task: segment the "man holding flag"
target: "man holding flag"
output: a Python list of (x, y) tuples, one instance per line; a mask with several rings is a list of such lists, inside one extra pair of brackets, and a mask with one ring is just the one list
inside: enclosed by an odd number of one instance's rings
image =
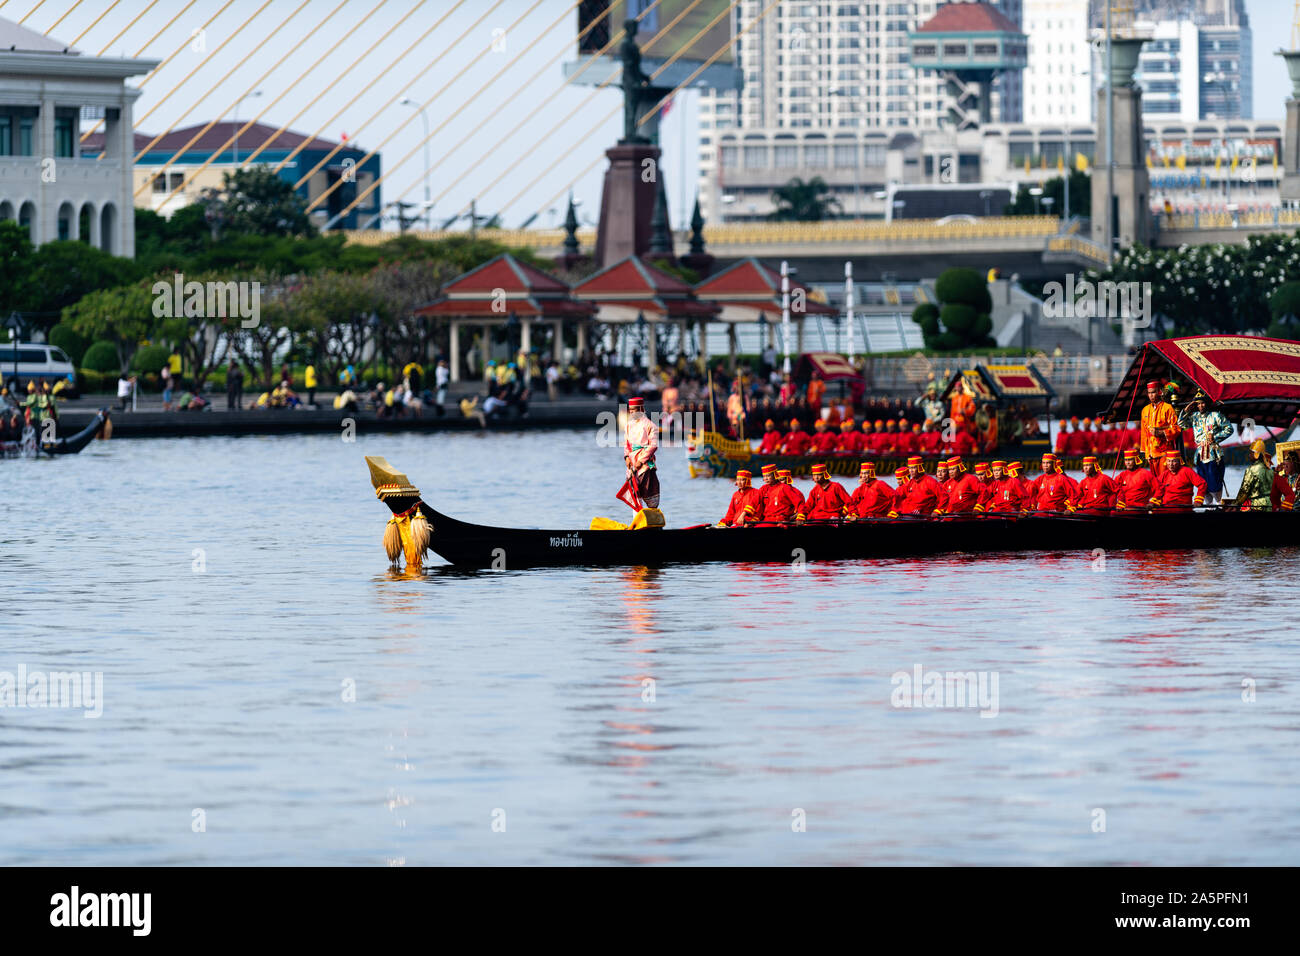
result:
[(616, 496), (635, 511), (639, 511), (642, 507), (659, 508), (660, 489), (655, 460), (658, 444), (658, 428), (644, 412), (644, 399), (639, 396), (628, 399), (628, 419), (625, 435), (625, 452), (624, 457), (627, 468), (627, 479)]

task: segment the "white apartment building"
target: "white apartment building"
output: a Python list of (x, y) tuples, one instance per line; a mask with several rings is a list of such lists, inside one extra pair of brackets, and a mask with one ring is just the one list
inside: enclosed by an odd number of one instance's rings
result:
[(1022, 29), (1028, 36), (1028, 65), (1023, 75), (1023, 118), (1026, 123), (1089, 123), (1093, 120), (1094, 100), (1092, 95), (1091, 52), (1089, 40), (1089, 0), (1023, 0)]
[[(124, 84), (127, 77), (148, 73), (158, 61), (87, 56), (37, 32), (0, 17), (0, 220), (11, 219), (26, 227), (34, 244), (60, 239), (83, 239), (115, 255), (134, 255), (132, 107), (140, 92)], [(83, 115), (103, 121), (104, 145), (103, 158), (83, 158), (80, 149), (80, 122)]]
[[(704, 92), (700, 104), (699, 195), (704, 218), (717, 222), (723, 217), (726, 171), (720, 167), (721, 152), (716, 131), (738, 129), (769, 134), (814, 130), (835, 131), (841, 162), (862, 163), (869, 147), (878, 148), (878, 137), (869, 144), (866, 134), (937, 128), (946, 110), (943, 84), (934, 76), (918, 76), (908, 63), (907, 33), (933, 16), (939, 4), (934, 0), (851, 2), (844, 0), (784, 0), (737, 42), (734, 48), (745, 86), (740, 91)], [(766, 0), (741, 0), (736, 9), (735, 33), (754, 22), (767, 4)], [(766, 168), (768, 160), (755, 154), (750, 159)], [(852, 145), (860, 157), (850, 160), (846, 149)], [(797, 166), (790, 168), (790, 177), (802, 174)]]

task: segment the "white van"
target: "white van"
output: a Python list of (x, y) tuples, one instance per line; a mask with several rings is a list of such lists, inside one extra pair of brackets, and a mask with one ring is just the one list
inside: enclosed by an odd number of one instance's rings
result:
[(0, 343), (0, 375), (7, 383), (15, 376), (15, 358), (17, 376), (24, 389), (27, 381), (49, 381), (52, 387), (59, 379), (66, 379), (69, 375), (73, 376), (72, 386), (75, 392), (75, 370), (67, 355), (59, 348), (48, 344), (14, 343)]

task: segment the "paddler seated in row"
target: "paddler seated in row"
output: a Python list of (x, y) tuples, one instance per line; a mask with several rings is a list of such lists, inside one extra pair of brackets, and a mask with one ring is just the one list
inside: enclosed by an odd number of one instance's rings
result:
[(764, 432), (758, 450), (758, 454), (769, 455), (779, 454), (785, 435), (778, 429), (774, 420), (768, 418), (764, 424)]
[(942, 485), (931, 475), (925, 472), (923, 460), (920, 456), (912, 456), (907, 459), (907, 481), (906, 490), (901, 506), (897, 510), (897, 514), (911, 514), (929, 516), (935, 514), (942, 514), (946, 509), (946, 494)]
[(1074, 481), (1065, 474), (1056, 455), (1049, 452), (1042, 455), (1042, 473), (1030, 483), (1030, 510), (1058, 512), (1067, 511), (1077, 492), (1077, 487)]
[(783, 440), (781, 448), (781, 454), (790, 455), (802, 455), (807, 453), (813, 439), (802, 428), (799, 419), (791, 419), (790, 424), (790, 430)]
[(1130, 447), (1123, 452), (1124, 470), (1120, 472), (1115, 481), (1117, 488), (1115, 507), (1119, 511), (1143, 509), (1149, 506), (1151, 499), (1157, 493), (1157, 484), (1154, 474), (1142, 465), (1139, 450)]
[(849, 417), (843, 420), (840, 425), (840, 433), (835, 450), (840, 453), (857, 455), (861, 452), (865, 436), (857, 429), (853, 418)]
[(895, 446), (896, 454), (903, 455), (910, 455), (919, 453), (915, 436), (909, 423), (904, 419), (898, 419), (898, 431)]
[(815, 433), (810, 443), (809, 454), (824, 455), (832, 453), (835, 449), (839, 437), (829, 429), (826, 420), (819, 419), (814, 422)]
[(1150, 501), (1153, 506), (1169, 509), (1187, 509), (1204, 504), (1207, 490), (1207, 482), (1197, 471), (1183, 463), (1181, 453), (1172, 449), (1164, 454), (1163, 467), (1156, 477), (1157, 492)]
[[(793, 484), (792, 472), (788, 469), (776, 469), (770, 465), (765, 465), (763, 469), (764, 511), (764, 521), (769, 524), (793, 522), (804, 505), (804, 497)], [(768, 470), (774, 469), (774, 477)]]
[(974, 512), (983, 495), (984, 489), (982, 484), (976, 476), (968, 472), (960, 455), (954, 455), (947, 460), (948, 479), (944, 486), (946, 501), (944, 511), (948, 514), (966, 514)]
[(846, 513), (850, 498), (842, 485), (830, 479), (826, 465), (822, 464), (812, 465), (811, 476), (815, 485), (809, 492), (800, 510), (796, 515), (796, 523), (826, 523), (839, 521)]
[(1072, 510), (1082, 514), (1105, 514), (1114, 508), (1118, 489), (1116, 483), (1100, 469), (1097, 456), (1090, 455), (1083, 458), (1082, 462), (1083, 478), (1078, 484)]
[(999, 460), (991, 463), (989, 469), (990, 473), (989, 488), (985, 503), (985, 512), (991, 514), (1018, 514), (1022, 511), (1023, 493), (1019, 480), (1011, 476), (1006, 462)]
[(847, 520), (853, 521), (859, 518), (878, 518), (887, 516), (894, 506), (895, 488), (888, 483), (877, 478), (875, 462), (861, 462), (859, 482), (849, 501)]
[(739, 470), (736, 475), (735, 484), (736, 490), (730, 501), (728, 509), (722, 520), (718, 522), (717, 527), (740, 527), (757, 524), (763, 520), (764, 497), (761, 491), (752, 486), (752, 473), (747, 470)]

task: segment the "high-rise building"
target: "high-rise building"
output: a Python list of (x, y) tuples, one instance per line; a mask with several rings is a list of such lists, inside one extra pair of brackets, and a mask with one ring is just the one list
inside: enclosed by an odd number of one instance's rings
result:
[[(715, 221), (743, 210), (726, 208), (737, 200), (725, 190), (729, 173), (742, 181), (747, 163), (766, 170), (772, 160), (764, 150), (783, 150), (781, 164), (789, 163), (790, 177), (801, 175), (806, 162), (801, 150), (819, 148), (805, 142), (804, 131), (826, 131), (824, 151), (832, 147), (851, 168), (860, 168), (885, 139), (897, 134), (939, 129), (947, 121), (948, 93), (943, 82), (930, 71), (916, 71), (908, 61), (908, 33), (932, 18), (944, 0), (862, 2), (783, 0), (738, 40), (733, 48), (744, 83), (742, 90), (703, 93), (700, 104), (699, 197), (706, 220)], [(1023, 78), (1013, 73), (998, 78), (992, 96), (994, 120), (1019, 121), (1023, 112)], [(766, 0), (741, 0), (734, 10), (736, 35), (756, 20), (767, 4)], [(742, 130), (754, 133), (755, 147), (724, 151), (718, 141), (718, 130)], [(1012, 23), (1021, 24), (1024, 0), (990, 0)], [(841, 200), (850, 215), (862, 210), (854, 204), (861, 191), (856, 189)], [(785, 147), (775, 141), (783, 136), (791, 142)]]
[(1028, 65), (1023, 75), (1023, 120), (1029, 123), (1088, 123), (1092, 118), (1093, 104), (1091, 71), (1091, 56), (1088, 29), (1089, 0), (1024, 0), (1022, 30), (1029, 36)]

